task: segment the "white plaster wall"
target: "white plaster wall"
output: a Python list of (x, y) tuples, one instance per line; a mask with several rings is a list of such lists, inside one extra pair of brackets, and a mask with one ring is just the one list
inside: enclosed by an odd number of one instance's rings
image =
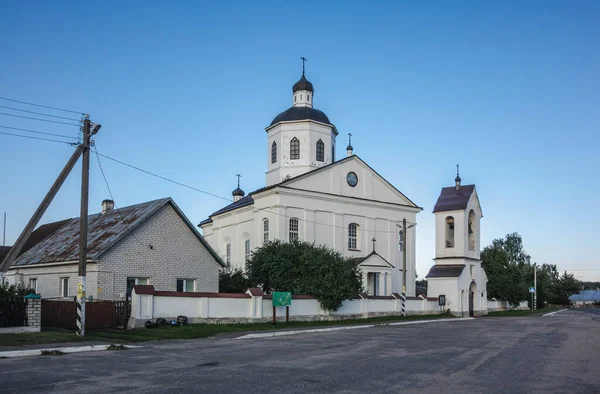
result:
[(227, 318), (242, 317), (247, 318), (251, 317), (251, 304), (252, 298), (208, 298), (208, 318)]
[(446, 304), (445, 309), (450, 308), (451, 311), (461, 311), (459, 291), (458, 278), (430, 278), (427, 280), (428, 284), (428, 289), (427, 293), (428, 297), (439, 297), (439, 295), (446, 295)]
[[(78, 262), (73, 262), (68, 264), (53, 264), (11, 267), (8, 271), (6, 275), (10, 283), (28, 285), (31, 278), (37, 279), (37, 293), (44, 298), (62, 298), (61, 287), (61, 278), (65, 277), (69, 277), (69, 298), (77, 296), (77, 285), (79, 281), (78, 270)], [(97, 283), (99, 265), (92, 262), (88, 262), (86, 279), (87, 291), (86, 295), (98, 300)]]
[(158, 318), (159, 317), (167, 318), (168, 317), (175, 317), (181, 315), (192, 317), (200, 317), (200, 299), (196, 297), (166, 297), (154, 296), (153, 299), (154, 316)]
[(329, 312), (333, 315), (354, 315), (362, 313), (362, 304), (364, 300), (358, 299), (352, 300), (346, 300), (338, 310), (339, 311), (335, 311)]

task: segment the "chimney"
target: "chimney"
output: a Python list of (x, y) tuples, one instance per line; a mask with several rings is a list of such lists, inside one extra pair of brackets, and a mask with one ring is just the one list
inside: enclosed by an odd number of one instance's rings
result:
[(114, 201), (109, 199), (106, 199), (102, 201), (102, 214), (105, 214), (114, 210)]

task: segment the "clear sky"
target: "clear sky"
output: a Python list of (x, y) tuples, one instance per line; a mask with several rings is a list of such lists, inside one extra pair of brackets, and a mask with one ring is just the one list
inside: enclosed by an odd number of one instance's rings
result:
[[(124, 1), (80, 2), (12, 1), (4, 3), (0, 15), (0, 96), (90, 113), (92, 120), (104, 125), (95, 140), (99, 152), (229, 199), (238, 172), (242, 174), (242, 188), (248, 192), (264, 186), (268, 155), (265, 128), (275, 115), (291, 106), (291, 86), (301, 75), (300, 55), (307, 57), (307, 76), (315, 86), (315, 107), (324, 111), (340, 132), (337, 157), (343, 157), (347, 133), (352, 132), (355, 152), (424, 210), (417, 217), (417, 272), (422, 278), (431, 266), (434, 253), (433, 208), (441, 187), (452, 185), (458, 162), (464, 184), (476, 183), (483, 209), (482, 245), (515, 230), (523, 236), (525, 247), (535, 262), (557, 264), (560, 269), (574, 271), (580, 279), (600, 280), (599, 181), (600, 71), (600, 5), (597, 1), (393, 2), (304, 1), (300, 2), (192, 2)], [(71, 147), (56, 143), (24, 139), (0, 134), (0, 213), (7, 212), (7, 244), (13, 243), (71, 154)], [(170, 195), (195, 224), (227, 202), (159, 180), (104, 159), (103, 164), (118, 207)], [(80, 170), (78, 165), (41, 222), (79, 216)], [(0, 115), (0, 125), (77, 136), (78, 128)], [(108, 192), (92, 155), (90, 212), (97, 212)], [(1, 105), (69, 117), (78, 115), (24, 106), (0, 100)], [(1, 113), (20, 114), (1, 107)]]

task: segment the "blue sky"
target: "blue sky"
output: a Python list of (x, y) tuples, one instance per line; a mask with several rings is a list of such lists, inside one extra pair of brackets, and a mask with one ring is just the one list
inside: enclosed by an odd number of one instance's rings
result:
[[(264, 186), (268, 155), (265, 128), (274, 116), (291, 105), (291, 87), (301, 74), (300, 56), (308, 57), (307, 76), (315, 86), (315, 106), (325, 112), (340, 131), (337, 157), (343, 157), (347, 132), (353, 133), (354, 152), (424, 209), (418, 216), (417, 271), (421, 277), (427, 273), (434, 253), (432, 209), (441, 187), (451, 185), (459, 162), (464, 183), (476, 183), (483, 208), (482, 245), (515, 230), (522, 234), (526, 249), (536, 262), (558, 264), (560, 270), (575, 271), (580, 278), (600, 280), (597, 198), (599, 194), (600, 58), (600, 4), (594, 1), (562, 2), (387, 2), (363, 3), (308, 1), (300, 2), (144, 2), (31, 2), (4, 3), (0, 19), (0, 96), (91, 113), (92, 120), (104, 125), (96, 139), (99, 152), (229, 199), (238, 172), (243, 174), (242, 187), (246, 192)], [(8, 212), (7, 243), (12, 244), (72, 152), (69, 146), (0, 135), (0, 212)], [(171, 195), (195, 224), (223, 205), (225, 201), (182, 188), (104, 160), (103, 164), (118, 207)], [(80, 171), (78, 166), (41, 222), (78, 216)], [(0, 116), (1, 125), (77, 136), (77, 127)], [(95, 213), (108, 194), (96, 162), (92, 156), (90, 210)], [(0, 105), (40, 111), (1, 100)], [(41, 110), (63, 116), (70, 114)]]

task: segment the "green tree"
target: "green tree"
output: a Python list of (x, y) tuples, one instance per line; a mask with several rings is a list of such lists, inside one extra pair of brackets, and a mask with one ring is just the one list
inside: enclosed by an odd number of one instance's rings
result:
[(561, 277), (558, 280), (555, 287), (553, 297), (549, 302), (553, 304), (564, 305), (570, 305), (569, 297), (574, 294), (578, 293), (580, 291), (581, 285), (579, 281), (571, 274), (565, 271)]
[(242, 270), (238, 268), (235, 269), (227, 268), (219, 272), (219, 293), (244, 293), (248, 288), (253, 287), (257, 287), (252, 284), (248, 278), (247, 274)]
[(521, 237), (516, 233), (506, 235), (506, 239), (495, 239), (491, 245), (485, 247), (481, 254), (482, 265), (488, 278), (487, 290), (489, 297), (501, 299), (508, 301), (511, 305), (516, 306), (522, 301), (527, 300), (527, 285), (523, 271), (527, 265), (530, 258), (524, 251)]
[(252, 257), (247, 263), (248, 277), (251, 283), (260, 284), (264, 291), (269, 293), (273, 291), (288, 291), (293, 293), (311, 295), (318, 299), (322, 308), (329, 310), (338, 310), (344, 300), (352, 299), (362, 292), (362, 274), (359, 267), (340, 253), (326, 246), (319, 246), (306, 242), (297, 241), (290, 243), (286, 243), (276, 240), (266, 244), (254, 251)]

